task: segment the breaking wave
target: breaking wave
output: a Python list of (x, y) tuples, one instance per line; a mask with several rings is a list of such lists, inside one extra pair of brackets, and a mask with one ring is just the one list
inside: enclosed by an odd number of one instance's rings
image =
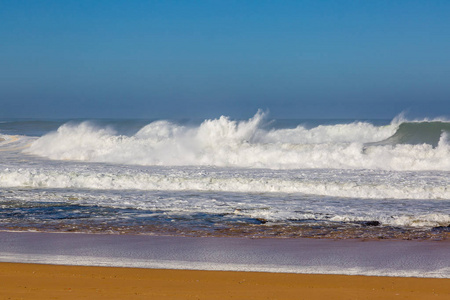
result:
[(355, 122), (346, 124), (322, 125), (311, 128), (301, 125), (294, 128), (267, 129), (266, 115), (259, 110), (256, 115), (245, 121), (237, 121), (223, 116), (217, 119), (206, 120), (198, 126), (185, 126), (164, 120), (152, 122), (131, 136), (118, 134), (114, 129), (107, 127), (100, 127), (90, 122), (64, 124), (56, 130), (37, 139), (25, 152), (31, 154), (58, 160), (69, 160), (136, 165), (181, 166), (208, 166), (279, 169), (310, 169), (321, 168), (354, 169), (411, 170), (450, 170), (450, 122), (438, 121), (407, 122), (396, 120), (385, 126), (377, 126), (368, 122)]
[(450, 199), (450, 191), (447, 178), (439, 180), (428, 174), (403, 174), (399, 172), (387, 175), (382, 171), (359, 171), (347, 173), (342, 170), (330, 170), (302, 172), (292, 171), (265, 171), (253, 170), (246, 172), (239, 170), (221, 170), (210, 169), (206, 170), (193, 168), (182, 169), (164, 168), (139, 169), (133, 168), (108, 168), (104, 169), (97, 166), (91, 169), (75, 168), (66, 169), (20, 168), (8, 168), (0, 171), (0, 187), (40, 188), (110, 190), (177, 191), (186, 191), (193, 190), (202, 191), (250, 193), (296, 193), (337, 197), (371, 199)]
[(448, 135), (450, 132), (450, 122), (435, 121), (433, 122), (425, 121), (423, 122), (407, 122), (400, 124), (397, 130), (394, 135), (383, 141), (373, 144), (376, 145), (388, 145), (409, 144), (413, 145), (428, 144), (434, 147), (439, 146), (439, 143), (443, 143), (448, 142)]

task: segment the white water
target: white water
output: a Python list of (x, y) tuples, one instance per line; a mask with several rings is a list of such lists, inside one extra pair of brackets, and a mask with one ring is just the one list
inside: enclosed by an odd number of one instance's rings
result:
[(126, 189), (156, 191), (161, 190), (180, 191), (197, 190), (202, 191), (235, 192), (251, 193), (256, 192), (299, 193), (325, 196), (376, 199), (450, 199), (450, 179), (446, 177), (439, 177), (432, 173), (425, 174), (369, 171), (352, 171), (344, 172), (330, 169), (313, 172), (309, 171), (291, 171), (287, 172), (273, 171), (203, 169), (183, 168), (138, 168), (134, 167), (124, 168), (93, 166), (89, 169), (73, 167), (69, 169), (65, 168), (8, 168), (0, 171), (0, 187), (56, 188), (74, 188), (108, 190), (122, 190)]
[(8, 190), (1, 196), (3, 201), (18, 200), (24, 203), (31, 202), (66, 202), (78, 205), (93, 205), (105, 207), (127, 208), (188, 214), (192, 213), (223, 214), (263, 219), (274, 222), (289, 220), (316, 220), (336, 222), (354, 222), (375, 220), (390, 226), (426, 227), (447, 226), (450, 222), (450, 208), (447, 203), (450, 198), (450, 180), (448, 176), (435, 172), (410, 172), (343, 170), (326, 169), (322, 170), (289, 170), (234, 169), (187, 167), (182, 168), (123, 166), (95, 164), (66, 163), (62, 166), (58, 164), (44, 167), (10, 168), (0, 171), (0, 187)]
[(167, 121), (156, 121), (144, 127), (132, 136), (119, 135), (112, 128), (100, 128), (89, 122), (62, 125), (56, 132), (50, 133), (36, 140), (25, 152), (57, 160), (71, 160), (120, 164), (172, 166), (208, 166), (281, 169), (314, 169), (321, 168), (354, 169), (409, 170), (450, 170), (450, 147), (445, 135), (436, 149), (427, 144), (409, 145), (365, 146), (365, 143), (381, 141), (393, 135), (398, 128), (398, 124), (394, 122), (386, 126), (375, 126), (369, 123), (357, 122), (348, 124), (324, 125), (309, 129), (303, 126), (290, 129), (278, 129), (266, 130), (264, 124), (264, 113), (258, 112), (255, 116), (247, 121), (233, 121), (226, 117), (204, 121), (200, 126), (194, 127), (181, 126)]
[(260, 112), (247, 121), (234, 121), (225, 117), (205, 121), (197, 126), (184, 126), (166, 121), (152, 122), (131, 135), (118, 134), (112, 127), (94, 125), (90, 122), (68, 123), (41, 137), (1, 135), (0, 148), (0, 201), (27, 203), (64, 203), (185, 213), (225, 214), (263, 219), (274, 222), (289, 220), (317, 220), (335, 222), (379, 221), (384, 225), (426, 228), (450, 225), (450, 148), (447, 133), (443, 132), (436, 148), (426, 144), (369, 145), (387, 139), (395, 133), (402, 121), (396, 120), (385, 126), (378, 126), (365, 122), (309, 127), (301, 125), (294, 128), (269, 129), (264, 115)]

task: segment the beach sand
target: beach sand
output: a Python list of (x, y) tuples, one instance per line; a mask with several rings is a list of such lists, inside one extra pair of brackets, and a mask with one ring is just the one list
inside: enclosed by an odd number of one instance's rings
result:
[(419, 278), (381, 277), (334, 275), (314, 275), (254, 272), (206, 271), (147, 269), (104, 267), (59, 266), (53, 265), (5, 263), (0, 263), (0, 299), (450, 299), (450, 279)]
[[(450, 279), (448, 275), (449, 242), (323, 240), (305, 239), (194, 238), (135, 235), (110, 235), (17, 232), (0, 232), (0, 281), (0, 299), (217, 299), (450, 299)], [(356, 274), (380, 274), (384, 276), (360, 276)], [(319, 275), (324, 274), (354, 274), (352, 275)], [(429, 277), (418, 278), (412, 276)]]

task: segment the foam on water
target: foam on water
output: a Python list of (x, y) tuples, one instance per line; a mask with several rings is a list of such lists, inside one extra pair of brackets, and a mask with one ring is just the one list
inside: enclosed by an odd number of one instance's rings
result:
[[(448, 123), (434, 122), (431, 127), (426, 123), (392, 123), (386, 126), (377, 126), (364, 122), (356, 122), (348, 124), (325, 125), (309, 128), (300, 125), (291, 129), (265, 129), (265, 114), (259, 111), (254, 117), (246, 121), (235, 121), (223, 116), (218, 119), (208, 120), (196, 127), (183, 126), (167, 121), (157, 121), (149, 124), (131, 136), (117, 134), (113, 129), (106, 127), (99, 127), (89, 122), (65, 124), (56, 131), (37, 139), (25, 153), (32, 154), (58, 160), (71, 160), (120, 164), (173, 166), (206, 166), (283, 169), (313, 169), (322, 168), (355, 169), (410, 170), (450, 170), (450, 148), (447, 136)], [(431, 142), (427, 139), (430, 128), (437, 137)], [(413, 137), (405, 138), (405, 132)]]
[(108, 226), (150, 226), (187, 224), (192, 227), (221, 228), (221, 223), (234, 224), (238, 230), (244, 224), (250, 228), (255, 224), (269, 223), (275, 233), (277, 224), (314, 226), (319, 223), (333, 231), (337, 223), (352, 226), (392, 227), (392, 231), (439, 232), (444, 238), (450, 223), (450, 163), (449, 122), (444, 120), (409, 121), (398, 118), (383, 126), (362, 122), (308, 126), (304, 124), (280, 128), (268, 121), (264, 113), (259, 112), (247, 121), (236, 121), (224, 116), (193, 125), (184, 125), (166, 120), (128, 123), (112, 122), (112, 127), (93, 122), (37, 123), (53, 130), (39, 137), (20, 133), (21, 122), (15, 124), (14, 130), (0, 136), (0, 224), (6, 228), (69, 228), (74, 224), (104, 230), (104, 218), (108, 217)]
[(447, 204), (450, 197), (450, 177), (441, 172), (402, 172), (369, 170), (336, 170), (332, 169), (314, 170), (229, 169), (223, 168), (189, 167), (146, 167), (67, 162), (45, 165), (10, 167), (0, 170), (0, 204), (6, 202), (5, 210), (17, 200), (19, 207), (41, 202), (46, 206), (64, 204), (125, 209), (149, 210), (155, 212), (189, 214), (217, 214), (279, 222), (290, 220), (314, 220), (330, 222), (348, 222), (379, 221), (382, 225), (417, 227), (447, 226), (450, 222), (450, 212)]
[(450, 199), (449, 179), (445, 177), (436, 179), (426, 174), (413, 174), (372, 172), (356, 172), (344, 173), (340, 171), (326, 170), (317, 173), (311, 172), (273, 172), (269, 170), (264, 172), (239, 170), (229, 170), (223, 171), (211, 169), (207, 170), (200, 170), (189, 168), (181, 169), (161, 168), (142, 169), (136, 168), (91, 168), (86, 169), (72, 168), (50, 168), (46, 169), (38, 168), (8, 168), (0, 171), (0, 187), (58, 188), (76, 188), (106, 190), (160, 190), (183, 191), (194, 190), (207, 191), (257, 193), (262, 192), (300, 193), (307, 194), (340, 197), (378, 199)]

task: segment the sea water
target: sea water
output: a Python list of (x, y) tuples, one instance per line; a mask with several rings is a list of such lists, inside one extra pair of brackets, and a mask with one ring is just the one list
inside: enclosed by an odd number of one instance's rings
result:
[(450, 121), (443, 119), (406, 120), (400, 116), (392, 120), (274, 120), (261, 111), (248, 120), (236, 120), (226, 116), (208, 120), (3, 120), (0, 125), (0, 230), (98, 232), (196, 236), (310, 237), (358, 238), (448, 239), (450, 228)]

